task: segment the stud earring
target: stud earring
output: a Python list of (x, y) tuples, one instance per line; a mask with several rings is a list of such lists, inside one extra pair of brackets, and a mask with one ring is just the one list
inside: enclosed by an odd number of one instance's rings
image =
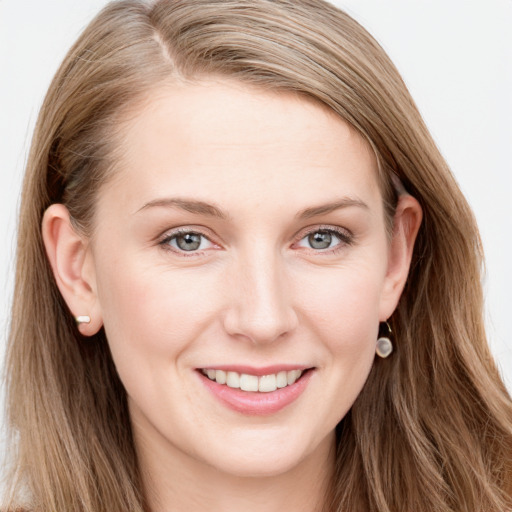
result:
[(89, 324), (91, 320), (90, 316), (84, 315), (80, 315), (82, 316), (76, 316), (75, 319), (76, 322), (79, 327), (82, 324)]
[(392, 335), (392, 331), (390, 326), (387, 321), (382, 323), (386, 324), (385, 325), (388, 332), (384, 335), (379, 336), (376, 343), (376, 353), (379, 357), (383, 358), (387, 358), (393, 351), (393, 345), (390, 336)]

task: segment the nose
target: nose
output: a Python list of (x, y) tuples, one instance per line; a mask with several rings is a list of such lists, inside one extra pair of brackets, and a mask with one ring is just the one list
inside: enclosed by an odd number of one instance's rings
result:
[(241, 257), (231, 270), (228, 280), (229, 286), (227, 292), (229, 303), (224, 319), (224, 328), (230, 335), (250, 341), (254, 344), (266, 344), (271, 343), (291, 332), (296, 328), (298, 320), (290, 296), (290, 285), (279, 256), (275, 254), (263, 254), (263, 250), (249, 257)]

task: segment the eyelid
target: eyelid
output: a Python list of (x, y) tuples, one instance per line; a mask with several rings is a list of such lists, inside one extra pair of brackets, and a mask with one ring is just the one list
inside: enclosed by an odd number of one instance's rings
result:
[[(182, 226), (168, 229), (156, 238), (156, 243), (164, 249), (184, 257), (199, 256), (212, 249), (218, 249), (223, 246), (212, 239), (215, 238), (207, 232), (211, 231), (201, 226), (190, 225), (192, 226)], [(354, 243), (354, 234), (346, 228), (338, 226), (320, 224), (303, 228), (299, 232), (295, 237), (292, 247), (309, 235), (316, 232), (322, 231), (332, 233), (341, 241), (332, 248), (323, 249), (305, 248), (301, 248), (314, 254), (326, 255), (335, 253)], [(174, 248), (167, 243), (171, 239), (182, 234), (187, 234), (190, 233), (197, 234), (208, 240), (214, 247), (195, 251), (185, 251)]]
[[(209, 231), (202, 227), (193, 225), (191, 226), (181, 226), (174, 228), (168, 229), (156, 238), (156, 243), (165, 250), (185, 257), (198, 256), (204, 254), (204, 252), (213, 249), (217, 249), (221, 247), (220, 244), (212, 240), (213, 237), (204, 231)], [(180, 235), (184, 235), (185, 234), (196, 234), (202, 236), (211, 243), (213, 247), (194, 251), (185, 251), (172, 247), (168, 242), (172, 239)]]
[(315, 254), (324, 255), (333, 254), (354, 243), (354, 234), (346, 228), (330, 225), (317, 225), (313, 226), (309, 226), (301, 230), (297, 235), (293, 244), (296, 245), (305, 238), (313, 233), (322, 231), (332, 233), (340, 239), (340, 243), (331, 248), (323, 249), (316, 249), (303, 247), (305, 250)]

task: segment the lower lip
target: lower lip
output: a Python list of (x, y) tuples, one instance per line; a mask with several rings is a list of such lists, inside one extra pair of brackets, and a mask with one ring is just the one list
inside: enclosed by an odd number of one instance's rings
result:
[(306, 388), (312, 375), (314, 370), (311, 369), (306, 372), (293, 384), (272, 392), (249, 392), (223, 385), (211, 380), (199, 371), (198, 374), (206, 387), (223, 403), (231, 409), (244, 414), (251, 415), (268, 415), (276, 413), (288, 406), (298, 398)]

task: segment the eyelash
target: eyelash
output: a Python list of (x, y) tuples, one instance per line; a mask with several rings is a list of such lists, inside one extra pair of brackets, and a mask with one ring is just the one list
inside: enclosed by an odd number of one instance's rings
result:
[(354, 236), (348, 230), (331, 226), (316, 226), (312, 229), (308, 229), (302, 232), (301, 233), (294, 244), (295, 245), (311, 235), (318, 233), (328, 234), (332, 236), (334, 235), (340, 241), (334, 247), (322, 249), (307, 248), (316, 254), (320, 254), (324, 255), (335, 254), (341, 251), (345, 247), (353, 245), (354, 241)]
[[(296, 245), (309, 236), (318, 233), (328, 234), (336, 237), (340, 241), (335, 246), (331, 248), (322, 249), (306, 248), (318, 255), (334, 254), (340, 251), (346, 246), (351, 246), (354, 242), (354, 236), (347, 230), (330, 226), (316, 226), (313, 228), (301, 233), (293, 244)], [(180, 255), (182, 257), (195, 257), (203, 254), (204, 250), (185, 251), (178, 248), (171, 248), (170, 242), (180, 236), (187, 235), (197, 235), (207, 240), (212, 244), (214, 244), (206, 234), (189, 228), (180, 228), (170, 233), (166, 233), (157, 243), (164, 249)]]
[(175, 230), (170, 233), (166, 233), (159, 241), (158, 244), (165, 250), (170, 251), (183, 257), (194, 257), (203, 254), (204, 250), (189, 251), (181, 250), (178, 248), (174, 248), (170, 246), (171, 241), (175, 239), (180, 236), (183, 236), (188, 234), (193, 235), (198, 235), (209, 241), (210, 243), (214, 244), (206, 234), (200, 232), (200, 231), (188, 228), (180, 228)]

